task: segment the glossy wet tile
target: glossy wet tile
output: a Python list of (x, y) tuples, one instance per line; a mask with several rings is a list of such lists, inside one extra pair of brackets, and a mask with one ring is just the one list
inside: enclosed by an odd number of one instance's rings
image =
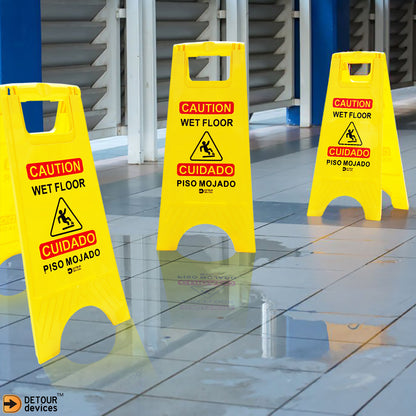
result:
[(341, 410), (345, 414), (351, 415), (359, 410), (387, 384), (401, 373), (416, 357), (416, 349), (383, 346), (377, 347), (368, 346), (358, 351), (351, 357), (340, 364), (330, 372), (324, 375), (311, 386), (285, 405), (286, 409), (304, 410), (323, 414), (328, 413), (337, 413)]
[(216, 403), (211, 403), (202, 401), (174, 399), (147, 395), (143, 395), (110, 413), (111, 416), (134, 416), (138, 414), (148, 415), (152, 414), (157, 415), (169, 414), (173, 415), (194, 416), (194, 414), (224, 416), (230, 415), (253, 416), (266, 416), (270, 414), (271, 409), (255, 407), (248, 407), (236, 405), (224, 405)]
[[(291, 310), (279, 315), (263, 324), (261, 328), (254, 330), (253, 334), (268, 336), (277, 336), (290, 338), (313, 339), (332, 342), (365, 344), (374, 338), (393, 322), (394, 318), (379, 317), (360, 315), (353, 315), (329, 313), (320, 313), (312, 311), (303, 312), (296, 310)], [(383, 342), (384, 336), (379, 341)]]
[(48, 385), (52, 383), (55, 388), (65, 387), (97, 390), (103, 392), (111, 392), (135, 394), (139, 394), (188, 367), (191, 362), (177, 360), (153, 359), (132, 352), (128, 355), (110, 354), (103, 354), (88, 352), (79, 352), (68, 357), (64, 357), (47, 365), (23, 378), (22, 381), (31, 383)]
[(416, 375), (416, 364), (414, 362), (400, 374), (366, 405), (362, 410), (356, 414), (360, 416), (376, 416), (386, 414), (399, 414), (402, 416), (409, 416), (413, 415), (416, 404), (416, 398), (414, 394), (414, 382)]
[[(182, 372), (173, 379), (168, 380), (152, 389), (147, 393), (158, 396), (168, 396), (173, 398), (186, 399), (235, 405), (256, 406), (270, 408), (276, 408), (282, 405), (292, 396), (299, 392), (318, 378), (318, 373), (282, 370), (270, 368), (212, 364), (208, 363), (198, 363)], [(183, 389), (184, 385), (193, 385), (193, 389)]]
[[(402, 130), (399, 134), (410, 205), (409, 211), (392, 209), (389, 196), (384, 195), (382, 221), (365, 221), (361, 206), (352, 198), (341, 197), (331, 203), (322, 217), (306, 217), (320, 128), (302, 129), (275, 125), (274, 119), (256, 118), (251, 130), (252, 182), (256, 253), (237, 253), (230, 238), (218, 227), (206, 223), (191, 228), (180, 239), (177, 250), (162, 252), (156, 251), (163, 165), (161, 161), (139, 165), (127, 165), (126, 157), (119, 154), (127, 145), (114, 145), (107, 150), (96, 140), (96, 166), (119, 273), (132, 320), (114, 327), (104, 313), (93, 307), (88, 307), (74, 314), (66, 325), (62, 338), (60, 356), (39, 366), (34, 351), (22, 260), (20, 255), (7, 259), (0, 267), (0, 395), (13, 394), (23, 397), (46, 395), (57, 397), (61, 415), (157, 415), (292, 416), (413, 415), (416, 353), (415, 331), (416, 315), (416, 149), (413, 130)], [(409, 119), (402, 119), (401, 124), (409, 129)]]
[(321, 289), (326, 287), (345, 276), (345, 272), (341, 270), (339, 271), (331, 270), (309, 269), (301, 274), (297, 268), (284, 267), (279, 265), (279, 262), (272, 262), (261, 268), (255, 269), (252, 274), (252, 283), (256, 285), (275, 286), (283, 287), (300, 288)]
[(271, 336), (265, 331), (260, 335), (246, 335), (231, 343), (202, 361), (225, 365), (239, 365), (260, 368), (272, 368), (299, 371), (326, 372), (353, 352), (359, 348), (360, 344), (348, 343), (333, 341), (301, 338), (291, 337), (283, 337)]
[(392, 345), (410, 347), (416, 347), (416, 339), (415, 335), (416, 329), (416, 318), (407, 318), (407, 314), (404, 314), (400, 319), (394, 322), (379, 335), (371, 340), (371, 344), (382, 345)]

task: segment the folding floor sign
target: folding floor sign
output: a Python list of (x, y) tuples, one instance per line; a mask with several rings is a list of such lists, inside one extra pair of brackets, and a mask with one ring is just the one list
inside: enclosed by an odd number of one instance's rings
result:
[[(255, 245), (249, 145), (246, 69), (244, 43), (203, 42), (175, 45), (173, 51), (164, 165), (161, 205), (157, 246), (157, 250), (176, 250), (180, 239), (185, 232), (192, 227), (201, 224), (211, 224), (219, 227), (229, 235), (237, 252), (255, 252)], [(230, 76), (226, 81), (199, 81), (190, 79), (188, 58), (211, 56), (228, 56), (230, 60)]]
[[(366, 220), (380, 220), (382, 208), (382, 190), (390, 195), (393, 207), (407, 210), (409, 207), (395, 122), (388, 74), (385, 55), (379, 52), (346, 52), (333, 54), (323, 118), (314, 175), (307, 216), (321, 216), (330, 202), (338, 196), (352, 196), (362, 205)], [(364, 75), (351, 75), (352, 65), (367, 65), (368, 73)]]
[[(0, 134), (0, 145), (3, 163), (6, 146), (9, 156), (11, 179), (7, 168), (1, 170), (0, 185), (2, 191), (0, 219), (2, 223), (0, 243), (2, 261), (22, 250), (29, 308), (36, 352), (40, 364), (59, 354), (62, 333), (67, 322), (76, 311), (87, 306), (96, 306), (102, 310), (114, 325), (128, 320), (130, 316), (118, 273), (91, 151), (79, 88), (74, 86), (40, 83), (7, 85), (0, 86), (1, 129)], [(48, 132), (28, 133), (25, 126), (21, 103), (26, 101), (57, 101), (58, 107), (54, 129)], [(14, 194), (15, 209), (11, 195), (11, 188)], [(17, 238), (16, 227), (19, 231)]]

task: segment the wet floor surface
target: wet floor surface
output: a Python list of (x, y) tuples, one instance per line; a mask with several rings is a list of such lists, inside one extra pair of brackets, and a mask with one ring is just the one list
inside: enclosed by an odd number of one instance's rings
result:
[(203, 225), (191, 229), (183, 237), (176, 252), (156, 252), (163, 161), (127, 167), (125, 157), (100, 151), (96, 165), (119, 271), (132, 319), (114, 328), (102, 312), (94, 308), (86, 308), (76, 313), (67, 324), (62, 339), (62, 355), (42, 365), (38, 364), (35, 354), (27, 303), (23, 268), (20, 256), (13, 257), (0, 265), (0, 393), (23, 397), (40, 396), (56, 397), (58, 415), (265, 415), (288, 416), (337, 415), (414, 415), (416, 365), (416, 142), (406, 104), (402, 116), (398, 115), (399, 136), (410, 206), (409, 212), (392, 209), (389, 197), (383, 194), (383, 213), (381, 222), (365, 221), (361, 207), (349, 197), (334, 200), (321, 218), (308, 218), (306, 214), (315, 160), (319, 129), (302, 129), (278, 126), (265, 122), (251, 123), (252, 173), (255, 229), (257, 252), (253, 254), (236, 253), (228, 236), (216, 227)]

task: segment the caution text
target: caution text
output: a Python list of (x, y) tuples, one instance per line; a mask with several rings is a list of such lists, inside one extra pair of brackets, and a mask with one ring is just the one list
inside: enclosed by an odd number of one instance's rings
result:
[(371, 109), (373, 104), (373, 100), (371, 99), (366, 99), (360, 98), (362, 99), (352, 98), (334, 98), (333, 101), (333, 107), (338, 108), (344, 108), (365, 109)]
[(83, 172), (83, 164), (82, 159), (78, 158), (70, 159), (54, 161), (50, 161), (30, 164), (26, 165), (27, 175), (30, 180), (44, 179), (49, 178), (69, 175), (78, 174)]
[(183, 101), (179, 103), (179, 112), (182, 114), (232, 114), (234, 111), (234, 102), (227, 101), (223, 102), (203, 102), (187, 101)]

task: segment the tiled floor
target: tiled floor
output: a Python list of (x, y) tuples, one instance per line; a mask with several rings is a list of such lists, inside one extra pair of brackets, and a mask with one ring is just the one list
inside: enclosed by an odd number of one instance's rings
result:
[(62, 355), (40, 367), (35, 356), (21, 258), (17, 256), (0, 265), (0, 395), (15, 394), (24, 397), (45, 395), (57, 397), (58, 415), (190, 415), (305, 416), (322, 415), (399, 416), (414, 415), (416, 406), (416, 159), (416, 101), (414, 89), (394, 94), (402, 157), (411, 207), (409, 212), (391, 209), (389, 196), (384, 195), (382, 222), (365, 221), (361, 207), (349, 198), (339, 198), (330, 205), (322, 218), (307, 218), (306, 213), (315, 160), (319, 128), (303, 129), (280, 126), (266, 117), (253, 118), (251, 127), (253, 193), (257, 251), (255, 255), (235, 253), (232, 244), (222, 231), (212, 226), (199, 226), (185, 233), (176, 252), (156, 252), (156, 244), (163, 161), (140, 166), (127, 166), (124, 143), (110, 148), (97, 146), (94, 155), (119, 271), (133, 321), (113, 327), (101, 311), (90, 307), (76, 313), (66, 326), (62, 339)]

